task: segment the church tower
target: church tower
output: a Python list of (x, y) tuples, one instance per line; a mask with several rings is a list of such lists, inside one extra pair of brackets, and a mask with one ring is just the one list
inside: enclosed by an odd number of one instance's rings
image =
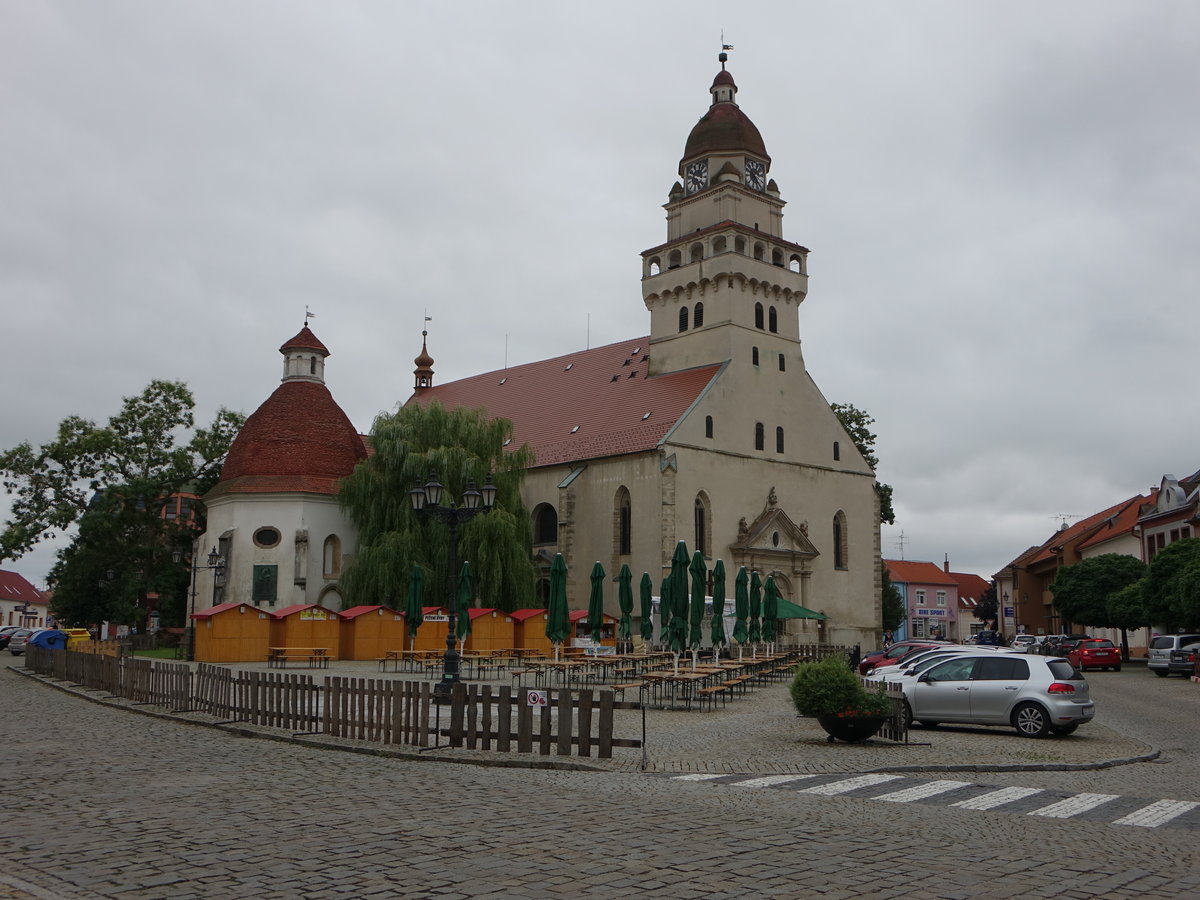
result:
[(807, 292), (807, 248), (783, 239), (783, 203), (775, 180), (768, 178), (772, 162), (757, 128), (736, 103), (738, 88), (720, 53), (721, 69), (712, 83), (710, 108), (690, 132), (667, 203), (667, 242), (643, 252), (643, 299), (651, 315), (651, 375), (729, 360), (750, 362), (765, 344), (795, 360), (796, 371), (802, 371), (798, 309)]

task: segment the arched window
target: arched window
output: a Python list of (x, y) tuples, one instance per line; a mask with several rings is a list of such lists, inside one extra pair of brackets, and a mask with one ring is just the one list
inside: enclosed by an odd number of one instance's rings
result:
[(317, 360), (315, 356), (311, 356), (310, 359), (310, 374), (316, 374), (316, 370)]
[(757, 260), (765, 260), (765, 250), (764, 245), (760, 243), (755, 243), (753, 253), (753, 258)]
[(848, 565), (848, 550), (846, 520), (844, 512), (839, 510), (833, 520), (832, 527), (833, 531), (834, 565), (836, 569), (846, 569)]
[(754, 316), (755, 327), (759, 329), (764, 329), (764, 309), (762, 303), (755, 303)]
[(833, 441), (833, 457), (834, 461), (840, 461), (840, 441)]
[(631, 537), (631, 501), (630, 494), (627, 488), (623, 486), (617, 491), (615, 502), (617, 541), (617, 555), (630, 555), (632, 542)]
[(705, 418), (705, 434), (706, 438), (713, 438), (714, 434), (714, 426), (713, 417), (710, 415)]
[(703, 260), (703, 245), (699, 243), (695, 243), (690, 248), (690, 262), (694, 263)]
[(786, 371), (785, 356), (782, 352), (778, 356), (778, 366), (780, 372)]
[(656, 257), (649, 260), (648, 265), (648, 272), (650, 276), (658, 275), (661, 270), (661, 262), (660, 258)]
[(784, 257), (783, 253), (780, 249), (776, 248), (772, 250), (772, 264), (779, 267), (784, 267)]
[(678, 331), (683, 332), (688, 330), (688, 306), (681, 306), (679, 311), (678, 322)]
[(696, 302), (693, 313), (693, 328), (701, 328), (703, 324), (704, 307), (702, 302)]
[(800, 256), (795, 254), (790, 257), (788, 268), (793, 272), (798, 273), (802, 273), (802, 260)]
[(708, 497), (702, 492), (696, 496), (694, 504), (694, 550), (698, 551), (705, 556), (710, 555), (711, 541), (711, 520)]
[(712, 247), (714, 254), (725, 252), (727, 248), (727, 242), (725, 236), (719, 236), (714, 239)]
[(755, 435), (754, 437), (756, 450), (764, 450), (765, 446), (765, 435), (763, 423), (757, 422), (755, 425)]
[(776, 427), (776, 453), (784, 453), (784, 429), (781, 427)]
[(735, 239), (734, 247), (736, 252), (744, 255), (746, 251), (746, 239), (740, 236)]
[(550, 504), (541, 504), (533, 511), (534, 537), (533, 544), (556, 544), (558, 524), (556, 509)]
[(759, 366), (760, 361), (759, 356), (759, 347), (752, 347), (752, 364), (755, 366)]
[(323, 573), (326, 578), (334, 578), (340, 575), (342, 564), (341, 540), (335, 535), (330, 535), (325, 539), (323, 549)]
[(777, 309), (773, 306), (769, 308), (768, 322), (770, 332), (775, 333), (778, 331)]
[(678, 268), (681, 264), (682, 258), (681, 252), (677, 249), (669, 253), (668, 262), (668, 269)]

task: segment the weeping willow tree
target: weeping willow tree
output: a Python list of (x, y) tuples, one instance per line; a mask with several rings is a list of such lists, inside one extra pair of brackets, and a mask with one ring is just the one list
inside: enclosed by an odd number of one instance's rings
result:
[(535, 573), (531, 559), (532, 522), (520, 498), (520, 483), (533, 458), (527, 447), (509, 453), (503, 446), (513, 430), (510, 421), (488, 418), (483, 410), (459, 409), (447, 410), (436, 401), (425, 408), (414, 404), (377, 417), (371, 430), (375, 453), (341, 482), (341, 505), (359, 530), (359, 548), (341, 580), (345, 606), (382, 604), (401, 609), (406, 597), (412, 566), (419, 565), (425, 570), (429, 605), (445, 604), (448, 581), (449, 529), (444, 523), (419, 518), (412, 510), (409, 491), (434, 473), (445, 488), (442, 503), (456, 502), (472, 482), (478, 488), (490, 474), (498, 492), (494, 509), (460, 526), (458, 533), (458, 560), (471, 562), (479, 603), (507, 611), (534, 606)]

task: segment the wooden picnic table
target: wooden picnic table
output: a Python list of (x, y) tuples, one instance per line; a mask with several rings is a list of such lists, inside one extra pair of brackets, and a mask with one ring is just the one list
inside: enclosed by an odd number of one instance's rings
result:
[(267, 662), (269, 667), (286, 667), (286, 663), (290, 660), (303, 660), (308, 662), (310, 668), (327, 668), (330, 659), (329, 648), (321, 647), (268, 647)]

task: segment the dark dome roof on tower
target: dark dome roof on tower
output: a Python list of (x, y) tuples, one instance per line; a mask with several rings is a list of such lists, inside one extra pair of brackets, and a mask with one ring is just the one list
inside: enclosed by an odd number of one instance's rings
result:
[(736, 85), (732, 75), (728, 70), (723, 69), (715, 76), (712, 87), (725, 84), (732, 85), (736, 91)]
[[(760, 131), (733, 101), (726, 101), (713, 104), (693, 128), (686, 143), (683, 159), (687, 160), (717, 152), (745, 152), (770, 162)], [(724, 85), (731, 86), (736, 93), (737, 88), (731, 73), (723, 69), (714, 78), (712, 89)]]

